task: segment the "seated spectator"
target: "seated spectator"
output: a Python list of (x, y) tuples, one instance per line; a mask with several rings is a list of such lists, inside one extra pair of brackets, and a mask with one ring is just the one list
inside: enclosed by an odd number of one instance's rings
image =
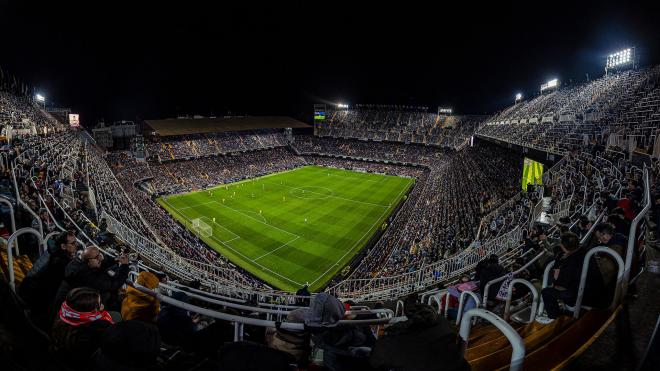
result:
[(386, 329), (385, 336), (377, 340), (370, 357), (370, 364), (374, 369), (381, 370), (416, 371), (451, 370), (469, 370), (470, 366), (464, 358), (459, 356), (460, 352), (459, 346), (456, 341), (456, 334), (444, 317), (438, 316), (434, 309), (428, 305), (416, 303), (407, 307), (406, 312), (407, 320), (393, 325)]
[(103, 254), (96, 246), (88, 246), (83, 252), (80, 257), (75, 259), (68, 264), (65, 271), (65, 277), (58, 290), (55, 304), (59, 305), (70, 290), (79, 287), (90, 287), (98, 290), (102, 297), (102, 301), (109, 310), (120, 310), (120, 304), (117, 299), (118, 295), (118, 291), (124, 284), (128, 276), (129, 269), (128, 262), (128, 256), (124, 254), (119, 255), (117, 259), (105, 259)]
[(54, 313), (52, 313), (52, 303), (53, 303), (60, 284), (64, 278), (66, 266), (73, 260), (78, 247), (74, 232), (63, 232), (55, 239), (54, 243), (49, 243), (45, 252), (34, 264), (26, 276), (19, 288), (18, 293), (30, 309), (33, 320), (36, 324), (44, 328), (50, 325)]
[[(501, 277), (506, 274), (506, 270), (500, 265), (498, 256), (493, 253), (484, 264), (477, 266), (477, 276), (479, 280), (479, 292), (486, 296), (485, 289), (488, 282), (497, 278)], [(501, 283), (490, 285), (487, 295), (490, 300), (495, 299), (500, 287)]]
[(84, 369), (88, 367), (90, 357), (100, 345), (102, 333), (113, 324), (109, 313), (105, 311), (98, 291), (92, 288), (82, 287), (71, 290), (62, 304), (58, 316), (53, 325), (51, 332), (53, 342), (52, 351), (59, 360), (74, 369)]
[(122, 321), (113, 326), (106, 329), (101, 338), (100, 349), (92, 356), (93, 369), (97, 371), (112, 371), (116, 370), (129, 371), (142, 371), (159, 369), (158, 358), (160, 351), (161, 341), (158, 329), (152, 324), (146, 323), (142, 321), (132, 320), (127, 321)]
[[(302, 368), (306, 367), (309, 358), (310, 350), (310, 339), (308, 331), (302, 331), (288, 330), (280, 328), (275, 329), (271, 328), (267, 328), (266, 333), (266, 343), (272, 348), (280, 350), (289, 353), (294, 356), (299, 367)], [(289, 312), (287, 316), (286, 322), (293, 323), (304, 323), (305, 315), (309, 308), (301, 308)]]
[(552, 283), (541, 292), (547, 315), (547, 317), (540, 316), (536, 320), (541, 323), (549, 323), (556, 318), (562, 313), (559, 304), (560, 300), (569, 305), (574, 305), (577, 296), (584, 257), (584, 253), (579, 248), (579, 243), (578, 236), (571, 232), (567, 232), (561, 235), (561, 242), (560, 247), (563, 252), (562, 256), (555, 263), (551, 278)]
[(375, 338), (368, 327), (358, 327), (354, 326), (338, 327), (338, 322), (344, 318), (345, 311), (344, 306), (338, 299), (326, 293), (318, 293), (312, 300), (309, 309), (306, 313), (305, 324), (310, 328), (314, 344), (323, 351), (323, 361), (326, 368), (331, 371), (358, 370), (370, 370), (368, 359), (370, 348), (375, 343)]
[[(126, 290), (126, 296), (122, 302), (121, 315), (123, 320), (139, 320), (150, 323), (156, 323), (156, 319), (160, 308), (159, 300), (155, 297), (142, 292), (135, 288), (128, 286)], [(137, 278), (136, 283), (149, 289), (153, 290), (157, 288), (159, 284), (159, 280), (157, 276), (152, 273), (147, 271), (142, 271)]]

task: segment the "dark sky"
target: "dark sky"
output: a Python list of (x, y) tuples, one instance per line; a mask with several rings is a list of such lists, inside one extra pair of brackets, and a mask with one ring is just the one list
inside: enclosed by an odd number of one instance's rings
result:
[(564, 83), (602, 75), (606, 54), (629, 45), (637, 45), (642, 65), (660, 64), (660, 1), (635, 4), (622, 1), (572, 4), (546, 1), (528, 1), (520, 3), (461, 1), (459, 6), (449, 6), (441, 2), (379, 2), (358, 6), (353, 3), (311, 1), (261, 4), (235, 0), (236, 5), (209, 5), (210, 1), (145, 2), (85, 2), (73, 5), (62, 2), (0, 1), (0, 65), (37, 87), (55, 105), (71, 107), (88, 127), (99, 119), (161, 118), (190, 113), (214, 113), (283, 114), (310, 119), (313, 102), (372, 103), (449, 106), (462, 113), (491, 113), (510, 104), (516, 91), (534, 95), (541, 83), (556, 76)]

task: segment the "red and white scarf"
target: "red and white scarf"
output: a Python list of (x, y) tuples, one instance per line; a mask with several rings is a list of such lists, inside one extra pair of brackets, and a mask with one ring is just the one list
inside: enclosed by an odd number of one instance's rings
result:
[(65, 301), (60, 308), (59, 314), (59, 318), (64, 322), (70, 325), (74, 326), (78, 326), (93, 322), (99, 320), (109, 321), (107, 322), (113, 323), (110, 314), (106, 311), (81, 312), (71, 309)]

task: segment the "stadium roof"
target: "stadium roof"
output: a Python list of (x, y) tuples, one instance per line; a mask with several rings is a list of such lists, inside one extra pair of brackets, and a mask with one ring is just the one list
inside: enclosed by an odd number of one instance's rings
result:
[(154, 120), (145, 120), (146, 124), (153, 129), (157, 135), (164, 136), (168, 136), (237, 131), (257, 129), (280, 128), (307, 128), (311, 126), (287, 116), (236, 116), (234, 117), (203, 118), (168, 119)]

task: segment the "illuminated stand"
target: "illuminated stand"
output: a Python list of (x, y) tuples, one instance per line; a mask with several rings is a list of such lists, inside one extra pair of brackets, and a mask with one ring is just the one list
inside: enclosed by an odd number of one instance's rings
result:
[(314, 104), (314, 134), (317, 135), (318, 128), (322, 125), (325, 120), (326, 116), (326, 105), (324, 104)]
[(605, 70), (606, 75), (611, 71), (616, 71), (631, 68), (637, 68), (637, 61), (636, 48), (632, 47), (608, 55), (606, 63)]

